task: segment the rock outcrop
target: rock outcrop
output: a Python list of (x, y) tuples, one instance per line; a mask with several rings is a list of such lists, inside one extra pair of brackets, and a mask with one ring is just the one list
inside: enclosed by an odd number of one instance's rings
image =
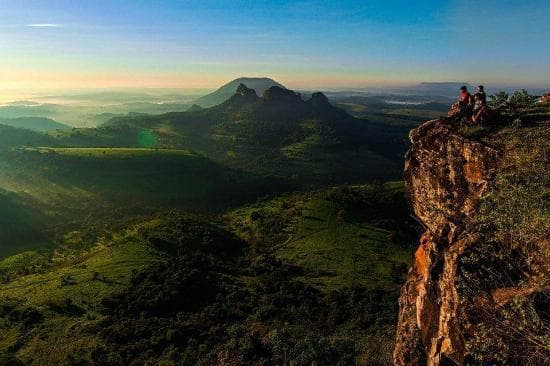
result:
[(242, 77), (233, 80), (222, 86), (220, 88), (213, 92), (197, 99), (194, 103), (204, 108), (209, 108), (222, 103), (231, 98), (236, 92), (240, 85), (244, 85), (248, 88), (255, 90), (258, 95), (262, 95), (264, 91), (273, 86), (285, 87), (283, 85), (272, 79), (268, 78), (246, 77)]
[(255, 90), (247, 87), (246, 85), (241, 83), (238, 87), (236, 91), (234, 96), (239, 97), (245, 98), (253, 100), (257, 99), (258, 97)]
[(323, 106), (330, 105), (329, 101), (325, 94), (324, 94), (321, 92), (316, 92), (312, 94), (311, 99), (310, 98), (311, 103), (317, 106)]
[(262, 98), (266, 101), (270, 101), (286, 103), (299, 103), (303, 102), (299, 93), (297, 93), (291, 90), (276, 86), (272, 86), (263, 93)]
[(414, 257), (413, 265), (401, 293), (400, 308), (394, 359), (394, 365), (463, 365), (465, 356), (465, 344), (457, 317), (460, 305), (456, 285), (457, 261), (467, 244), (461, 237), (465, 220), (475, 214), (477, 201), (483, 194), (494, 177), (499, 156), (498, 151), (479, 142), (472, 141), (458, 135), (443, 121), (435, 120), (425, 123), (410, 132), (411, 146), (405, 161), (405, 176), (414, 213), (423, 226), (424, 231)]

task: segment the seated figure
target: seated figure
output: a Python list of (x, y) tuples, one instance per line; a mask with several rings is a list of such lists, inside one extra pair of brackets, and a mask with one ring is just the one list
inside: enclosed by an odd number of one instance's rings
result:
[(462, 86), (460, 89), (460, 93), (458, 101), (452, 105), (447, 117), (447, 120), (454, 121), (461, 119), (462, 117), (466, 117), (470, 118), (472, 114), (473, 106), (473, 99), (471, 95), (468, 91), (466, 86)]
[(486, 122), (489, 117), (489, 109), (487, 105), (486, 97), (486, 93), (484, 91), (484, 85), (479, 85), (475, 94), (474, 95), (474, 107), (473, 112), (471, 118), (472, 123), (475, 124), (482, 122)]

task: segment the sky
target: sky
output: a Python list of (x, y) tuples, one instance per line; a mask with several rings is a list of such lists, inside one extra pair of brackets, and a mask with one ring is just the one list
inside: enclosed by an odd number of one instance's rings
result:
[(472, 1), (368, 1), (337, 0), (333, 1), (193, 0), (168, 1), (120, 0), (72, 0), (68, 1), (0, 0), (0, 89), (25, 90), (91, 88), (213, 88), (239, 76), (265, 76), (273, 78), (292, 88), (355, 88), (412, 84), (424, 81), (460, 81), (490, 85), (550, 87), (550, 1), (528, 0), (518, 1), (494, 0)]

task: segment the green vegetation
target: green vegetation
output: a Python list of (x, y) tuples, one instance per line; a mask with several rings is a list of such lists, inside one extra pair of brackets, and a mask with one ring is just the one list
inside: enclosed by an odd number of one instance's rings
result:
[(61, 129), (66, 129), (70, 127), (63, 124), (55, 121), (49, 118), (37, 117), (20, 117), (18, 118), (0, 118), (0, 124), (20, 128), (32, 130), (40, 132), (44, 132), (56, 130)]
[[(366, 365), (385, 364), (389, 357), (399, 284), (404, 273), (402, 268), (392, 284), (371, 284), (369, 289), (342, 276), (338, 286), (318, 286), (319, 282), (307, 280), (320, 271), (327, 273), (331, 266), (325, 262), (316, 269), (285, 263), (268, 252), (272, 249), (278, 252), (277, 245), (257, 242), (248, 244), (225, 230), (188, 216), (172, 214), (135, 225), (109, 238), (103, 238), (94, 245), (76, 255), (70, 248), (59, 248), (48, 261), (37, 253), (26, 253), (0, 262), (0, 268), (12, 274), (10, 279), (0, 286), (0, 308), (4, 317), (0, 330), (8, 336), (2, 339), (0, 352), (13, 355), (30, 364), (56, 364), (93, 363), (126, 364), (130, 362), (171, 364), (183, 360), (190, 364), (211, 364), (221, 358), (239, 364), (293, 362), (298, 365), (309, 365), (313, 360), (327, 365), (357, 363)], [(326, 193), (332, 199), (341, 199), (360, 192), (384, 192), (374, 187), (333, 189)], [(30, 265), (35, 274), (24, 275), (20, 268)], [(238, 221), (242, 212), (233, 212), (228, 215)], [(272, 231), (272, 238), (285, 234)], [(47, 346), (53, 343), (59, 345), (53, 350)], [(376, 345), (385, 347), (375, 351)]]
[[(63, 243), (65, 234), (72, 231), (84, 231), (85, 242), (91, 243), (101, 232), (122, 227), (134, 217), (140, 217), (175, 208), (207, 213), (217, 212), (255, 199), (263, 195), (284, 189), (285, 185), (273, 180), (269, 181), (218, 165), (201, 156), (184, 150), (121, 148), (32, 148), (27, 147), (0, 153), (0, 184), (7, 191), (0, 194), (0, 219), (3, 229), (0, 233), (0, 258), (24, 250), (39, 248), (48, 248), (55, 244)], [(87, 223), (83, 229), (83, 220)]]
[(294, 92), (275, 87), (267, 90), (264, 97), (260, 98), (251, 90), (243, 86), (243, 90), (218, 106), (181, 113), (173, 113), (157, 116), (137, 116), (113, 119), (100, 128), (91, 130), (78, 130), (56, 134), (60, 144), (67, 146), (143, 146), (139, 139), (145, 132), (158, 148), (181, 148), (193, 150), (220, 164), (262, 176), (272, 176), (289, 181), (298, 186), (309, 184), (320, 186), (329, 183), (346, 183), (400, 178), (402, 156), (406, 148), (406, 137), (409, 126), (392, 126), (355, 119), (342, 110), (332, 106), (323, 94), (315, 94), (309, 101), (304, 101)]
[[(103, 316), (101, 312), (101, 300), (127, 287), (133, 273), (143, 271), (160, 258), (162, 254), (153, 248), (141, 245), (138, 238), (139, 227), (135, 227), (114, 237), (109, 241), (101, 241), (87, 251), (80, 252), (78, 256), (74, 256), (74, 252), (58, 249), (48, 258), (35, 252), (26, 252), (0, 262), (0, 272), (9, 277), (0, 286), (0, 333), (8, 337), (0, 337), (0, 354), (7, 355), (17, 353), (19, 358), (30, 364), (70, 364), (76, 352), (88, 353), (93, 346), (102, 343), (95, 330)], [(56, 344), (55, 350), (51, 349), (51, 344)], [(36, 272), (27, 275), (24, 272)], [(145, 223), (142, 228), (151, 224)]]
[[(249, 194), (254, 198), (258, 192), (250, 185), (261, 188), (262, 181), (237, 171), (220, 166), (199, 155), (183, 150), (176, 150), (88, 148), (27, 148), (3, 153), (0, 162), (3, 172), (2, 178), (10, 187), (24, 189), (31, 196), (51, 205), (63, 205), (67, 210), (76, 209), (85, 204), (87, 199), (94, 200), (96, 206), (100, 201), (111, 206), (116, 203), (124, 203), (130, 209), (148, 204), (161, 207), (170, 201), (171, 207), (192, 207), (197, 205), (212, 210), (221, 207), (225, 207)], [(235, 191), (236, 187), (251, 189), (243, 192)], [(21, 179), (32, 175), (32, 179)]]
[(394, 125), (357, 119), (330, 104), (324, 95), (316, 92), (307, 102), (291, 91), (277, 87), (267, 90), (262, 99), (245, 87), (239, 87), (237, 94), (217, 107), (154, 116), (138, 114), (101, 116), (109, 121), (99, 128), (74, 128), (41, 133), (0, 125), (0, 355), (0, 364), (59, 365), (197, 364), (258, 365), (272, 364), (317, 365), (386, 365), (390, 361), (399, 289), (406, 273), (415, 236), (402, 182), (376, 183), (399, 178), (408, 129), (415, 121)]
[(232, 228), (245, 240), (270, 246), (269, 252), (286, 262), (302, 267), (309, 272), (307, 282), (325, 289), (347, 287), (358, 285), (372, 287), (394, 287), (402, 281), (410, 259), (411, 248), (415, 239), (414, 225), (407, 217), (408, 209), (404, 196), (403, 183), (397, 182), (378, 186), (349, 186), (311, 193), (287, 195), (271, 201), (240, 209), (228, 215)]
[(33, 131), (0, 124), (0, 152), (18, 146), (56, 146), (56, 141), (51, 137), (41, 133)]
[(2, 229), (0, 232), (0, 259), (6, 255), (18, 253), (27, 249), (38, 247), (49, 247), (52, 245), (51, 241), (44, 232), (46, 228), (48, 220), (46, 215), (39, 210), (39, 206), (33, 206), (22, 196), (13, 193), (0, 191), (0, 226)]
[(488, 123), (473, 125), (468, 121), (463, 120), (457, 124), (456, 129), (459, 133), (469, 139), (480, 140), (489, 144), (493, 144), (498, 148), (505, 148), (501, 142), (501, 133), (505, 134), (514, 131), (520, 133), (524, 131), (521, 127), (532, 127), (543, 121), (550, 119), (550, 110), (548, 105), (536, 102), (537, 98), (528, 94), (526, 90), (521, 91), (517, 91), (511, 96), (504, 92), (500, 92), (490, 96), (490, 101), (488, 104), (492, 109), (492, 115), (491, 119)]
[[(472, 357), (472, 362), (483, 363), (539, 365), (547, 362), (549, 346), (548, 279), (549, 264), (548, 231), (550, 224), (548, 152), (550, 148), (548, 137), (550, 133), (550, 111), (546, 106), (522, 105), (521, 111), (510, 109), (510, 115), (520, 115), (523, 120), (528, 122), (517, 125), (500, 126), (497, 132), (482, 137), (484, 143), (499, 147), (503, 152), (502, 165), (492, 187), (482, 201), (479, 213), (471, 223), (470, 247), (463, 256), (458, 284), (467, 312), (476, 314), (476, 319), (471, 319), (473, 325), (466, 336), (467, 350)], [(482, 299), (485, 293), (501, 301), (502, 306), (497, 308), (484, 303)]]
[[(221, 227), (190, 216), (173, 213), (130, 225), (127, 229), (105, 232), (91, 244), (85, 244), (82, 232), (68, 233), (54, 252), (26, 252), (0, 261), (4, 282), (0, 287), (0, 308), (5, 319), (0, 328), (3, 335), (0, 351), (31, 364), (56, 364), (93, 363), (126, 364), (130, 362), (172, 363), (182, 359), (191, 364), (211, 364), (221, 357), (237, 364), (292, 362), (306, 366), (315, 360), (327, 365), (357, 363), (367, 365), (386, 364), (391, 352), (399, 286), (403, 280), (414, 235), (408, 220), (402, 182), (378, 186), (348, 186), (309, 193), (289, 194), (229, 212), (218, 219), (241, 238)], [(55, 342), (58, 346), (53, 352), (47, 345)]]
[(123, 147), (117, 148), (96, 148), (98, 147), (80, 148), (42, 147), (36, 148), (23, 148), (24, 151), (29, 152), (37, 151), (37, 152), (46, 154), (51, 153), (72, 156), (90, 157), (99, 158), (135, 158), (152, 156), (156, 155), (158, 157), (174, 156), (197, 157), (197, 155), (188, 150), (170, 149), (137, 148), (127, 148)]

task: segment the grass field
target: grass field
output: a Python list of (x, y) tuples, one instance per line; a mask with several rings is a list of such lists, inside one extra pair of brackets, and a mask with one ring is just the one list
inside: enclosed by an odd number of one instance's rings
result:
[[(316, 273), (304, 280), (326, 289), (357, 285), (373, 287), (395, 286), (399, 281), (399, 272), (408, 265), (410, 258), (409, 246), (414, 239), (414, 235), (408, 236), (398, 232), (399, 228), (406, 227), (408, 220), (402, 182), (392, 182), (381, 187), (357, 186), (352, 187), (353, 194), (369, 191), (380, 200), (388, 196), (395, 200), (393, 205), (402, 208), (392, 211), (392, 201), (387, 203), (390, 208), (380, 209), (378, 213), (368, 213), (368, 208), (356, 206), (352, 202), (340, 201), (338, 188), (310, 193), (302, 193), (289, 195), (234, 211), (228, 215), (232, 229), (240, 236), (249, 241), (264, 245), (268, 243), (269, 247), (259, 249), (273, 251), (278, 257), (302, 267), (309, 273)], [(372, 202), (375, 206), (378, 201)]]
[[(135, 227), (106, 243), (99, 243), (88, 251), (82, 252), (76, 257), (57, 258), (57, 262), (50, 262), (49, 266), (38, 273), (21, 276), (10, 282), (0, 283), (0, 354), (17, 352), (19, 357), (31, 364), (37, 364), (37, 360), (33, 360), (33, 355), (47, 355), (49, 364), (66, 362), (66, 357), (73, 348), (91, 349), (90, 345), (96, 342), (93, 329), (103, 317), (100, 304), (103, 299), (125, 288), (129, 284), (132, 274), (144, 270), (161, 257), (160, 253), (139, 241), (137, 232), (140, 227)], [(27, 252), (0, 261), (0, 272), (14, 270), (21, 266), (28, 266), (30, 262), (43, 263), (45, 258), (35, 252)], [(154, 224), (144, 223), (141, 227)], [(40, 325), (34, 327), (36, 321)]]
[(396, 243), (391, 239), (392, 231), (380, 228), (366, 221), (353, 219), (344, 221), (339, 216), (342, 208), (326, 200), (320, 199), (314, 199), (304, 207), (303, 216), (295, 229), (294, 233), (289, 239), (277, 252), (280, 257), (305, 268), (309, 271), (319, 271), (319, 277), (307, 280), (328, 287), (339, 287), (349, 285), (373, 286), (392, 285), (391, 271), (392, 264), (408, 263), (409, 252), (403, 243)]

